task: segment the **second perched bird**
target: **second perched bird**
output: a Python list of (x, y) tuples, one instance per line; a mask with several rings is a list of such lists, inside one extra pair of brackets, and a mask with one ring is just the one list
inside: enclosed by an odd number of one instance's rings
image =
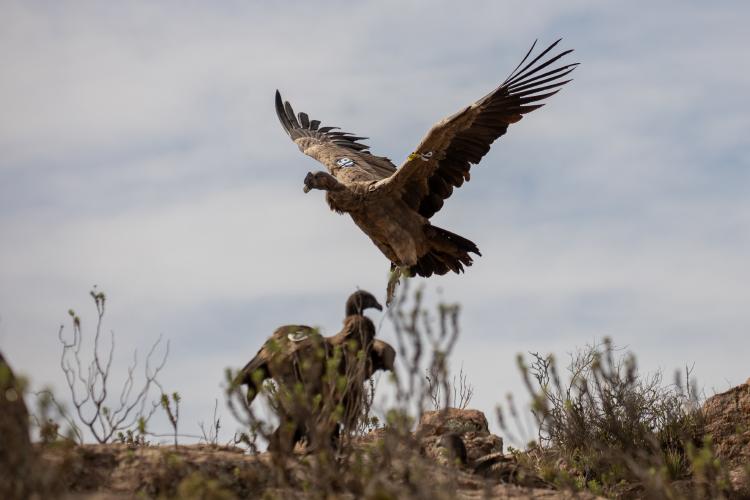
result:
[(470, 179), (470, 164), (477, 164), (488, 151), (494, 140), (505, 134), (509, 125), (518, 121), (526, 114), (542, 106), (539, 102), (554, 94), (569, 80), (562, 80), (578, 64), (570, 64), (544, 71), (549, 66), (573, 50), (568, 50), (547, 59), (542, 59), (558, 44), (558, 40), (525, 65), (534, 48), (534, 44), (519, 65), (501, 85), (485, 96), (457, 113), (442, 120), (432, 127), (415, 150), (399, 169), (387, 158), (371, 154), (367, 146), (357, 141), (367, 138), (339, 131), (337, 127), (320, 127), (320, 120), (311, 120), (306, 113), (295, 114), (292, 107), (276, 91), (276, 111), (283, 127), (302, 152), (325, 164), (327, 172), (308, 173), (304, 181), (304, 192), (314, 189), (326, 190), (329, 207), (340, 213), (349, 213), (353, 220), (391, 262), (392, 275), (389, 281), (387, 304), (391, 301), (395, 286), (401, 274), (429, 277), (433, 274), (459, 273), (472, 264), (470, 253), (481, 254), (472, 241), (444, 229), (431, 225), (429, 220), (443, 205), (454, 189)]
[[(277, 328), (251, 361), (239, 372), (235, 383), (248, 386), (247, 397), (250, 404), (261, 390), (264, 380), (271, 378), (278, 384), (277, 413), (281, 421), (268, 446), (275, 451), (290, 452), (295, 443), (305, 438), (313, 446), (327, 446), (338, 438), (340, 423), (347, 432), (356, 423), (362, 409), (363, 383), (377, 370), (394, 370), (395, 351), (389, 344), (374, 338), (376, 330), (373, 322), (363, 314), (367, 308), (383, 309), (372, 294), (358, 290), (350, 296), (346, 303), (344, 324), (340, 332), (330, 337), (322, 337), (314, 328), (303, 325), (287, 325)], [(343, 377), (345, 384), (340, 386), (339, 377)], [(340, 404), (341, 413), (335, 412)]]

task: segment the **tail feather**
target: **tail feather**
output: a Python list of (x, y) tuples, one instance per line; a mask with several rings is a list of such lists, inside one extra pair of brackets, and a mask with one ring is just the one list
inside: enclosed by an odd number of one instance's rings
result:
[(416, 265), (410, 267), (410, 273), (426, 277), (433, 274), (444, 275), (450, 270), (457, 274), (463, 272), (465, 266), (471, 266), (473, 262), (469, 252), (481, 256), (477, 246), (470, 240), (446, 230), (435, 226), (430, 225), (425, 228), (425, 233), (431, 244), (431, 249), (419, 258)]

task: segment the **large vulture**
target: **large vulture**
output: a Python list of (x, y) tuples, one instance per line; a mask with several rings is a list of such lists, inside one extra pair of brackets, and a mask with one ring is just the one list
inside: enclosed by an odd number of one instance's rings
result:
[(399, 169), (387, 158), (370, 154), (368, 146), (358, 141), (365, 139), (329, 126), (321, 127), (320, 120), (311, 120), (306, 113), (295, 114), (289, 102), (284, 102), (277, 90), (275, 100), (277, 113), (283, 127), (302, 152), (325, 164), (327, 172), (308, 173), (304, 181), (304, 191), (318, 189), (327, 191), (326, 199), (331, 209), (340, 213), (349, 213), (352, 218), (391, 262), (392, 275), (389, 281), (387, 304), (391, 301), (394, 288), (401, 274), (429, 277), (433, 274), (443, 275), (449, 271), (459, 273), (472, 264), (470, 253), (481, 255), (473, 242), (447, 230), (431, 225), (429, 220), (443, 205), (454, 189), (470, 179), (470, 166), (478, 163), (489, 150), (492, 143), (506, 132), (510, 124), (517, 122), (526, 114), (543, 106), (542, 101), (556, 93), (568, 80), (564, 79), (578, 64), (568, 64), (549, 69), (551, 65), (573, 50), (568, 50), (545, 58), (560, 41), (558, 40), (528, 62), (536, 42), (510, 76), (498, 87), (474, 103), (435, 124)]
[[(271, 450), (288, 451), (305, 437), (310, 442), (316, 438), (325, 442), (312, 445), (327, 445), (338, 436), (339, 424), (348, 430), (360, 415), (364, 384), (377, 370), (394, 370), (395, 350), (388, 344), (375, 338), (375, 325), (363, 312), (369, 308), (383, 309), (375, 297), (366, 291), (356, 291), (346, 301), (344, 324), (340, 332), (330, 337), (322, 337), (316, 329), (305, 325), (287, 325), (277, 328), (254, 357), (238, 374), (236, 383), (248, 386), (247, 397), (250, 404), (260, 391), (265, 380), (271, 378), (279, 385), (276, 409), (281, 422), (271, 439)], [(342, 388), (339, 382), (339, 377), (345, 377), (346, 383)], [(341, 407), (341, 414), (335, 414), (337, 405)], [(320, 395), (320, 400), (315, 403), (316, 395)], [(357, 355), (362, 350), (366, 356)]]

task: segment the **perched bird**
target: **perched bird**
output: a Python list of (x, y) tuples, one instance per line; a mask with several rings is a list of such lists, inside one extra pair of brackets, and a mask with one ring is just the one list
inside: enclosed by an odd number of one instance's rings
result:
[[(281, 421), (271, 440), (270, 449), (290, 451), (296, 442), (317, 437), (329, 443), (338, 436), (338, 423), (346, 428), (356, 417), (353, 413), (361, 409), (359, 398), (363, 395), (362, 384), (378, 370), (394, 370), (395, 351), (390, 345), (374, 338), (376, 330), (374, 323), (363, 313), (368, 308), (383, 309), (373, 295), (365, 291), (356, 291), (346, 301), (344, 323), (340, 332), (330, 337), (323, 337), (314, 328), (304, 325), (287, 325), (277, 328), (254, 357), (237, 375), (236, 384), (248, 386), (247, 399), (250, 404), (261, 389), (264, 381), (270, 378), (276, 381), (281, 390), (281, 399), (276, 409)], [(337, 405), (343, 406), (343, 412), (339, 418), (329, 418)], [(340, 387), (336, 376), (344, 376), (347, 382), (344, 387)], [(314, 401), (317, 395), (322, 395), (317, 408)], [(358, 355), (361, 350), (365, 356)]]
[(402, 274), (428, 277), (433, 274), (442, 275), (450, 271), (459, 273), (472, 264), (470, 253), (481, 255), (473, 242), (450, 231), (431, 225), (429, 220), (443, 205), (454, 189), (470, 179), (470, 166), (480, 162), (494, 140), (505, 134), (509, 125), (518, 121), (526, 114), (544, 105), (539, 102), (557, 93), (568, 80), (563, 80), (578, 64), (568, 64), (551, 69), (547, 68), (572, 50), (543, 59), (561, 41), (558, 40), (527, 63), (536, 41), (519, 65), (501, 85), (477, 101), (434, 125), (398, 170), (388, 158), (371, 154), (368, 146), (358, 141), (365, 139), (329, 126), (321, 127), (320, 120), (311, 120), (306, 113), (295, 114), (289, 102), (284, 102), (277, 89), (275, 101), (277, 114), (282, 126), (301, 151), (325, 165), (327, 170), (307, 174), (304, 180), (304, 192), (316, 189), (327, 191), (326, 199), (331, 209), (339, 213), (349, 213), (358, 227), (366, 233), (391, 263), (391, 277), (388, 284), (387, 305), (391, 302), (395, 286)]
[[(260, 349), (256, 355), (239, 373), (240, 383), (248, 385), (248, 401), (252, 401), (260, 390), (263, 381), (268, 378), (280, 378), (297, 377), (293, 364), (297, 359), (300, 352), (306, 350), (309, 345), (321, 343), (325, 340), (315, 328), (305, 325), (285, 325), (277, 328)], [(381, 306), (373, 295), (365, 291), (357, 291), (350, 295), (346, 302), (344, 323), (340, 332), (330, 338), (336, 345), (350, 339), (363, 339), (362, 343), (371, 342), (375, 335), (375, 327), (371, 320), (364, 315), (365, 310), (371, 308), (382, 310)]]

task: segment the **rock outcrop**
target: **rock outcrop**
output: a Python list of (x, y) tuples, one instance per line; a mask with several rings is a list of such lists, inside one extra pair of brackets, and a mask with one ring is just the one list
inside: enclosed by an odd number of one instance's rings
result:
[[(426, 454), (440, 462), (452, 461), (456, 460), (470, 467), (474, 466), (479, 459), (491, 454), (502, 453), (503, 447), (503, 439), (490, 433), (485, 415), (480, 410), (449, 408), (441, 411), (428, 411), (423, 414), (416, 432), (418, 438)], [(465, 460), (460, 460), (462, 453), (455, 438), (460, 438), (465, 449)]]
[(29, 435), (29, 415), (23, 399), (23, 388), (0, 352), (0, 498), (6, 499), (26, 498), (29, 492), (27, 479), (31, 471), (33, 456)]
[(703, 406), (703, 413), (706, 435), (710, 435), (716, 457), (729, 466), (730, 470), (730, 479), (735, 490), (746, 493), (750, 498), (750, 378), (747, 382), (722, 393), (713, 396), (706, 400)]

